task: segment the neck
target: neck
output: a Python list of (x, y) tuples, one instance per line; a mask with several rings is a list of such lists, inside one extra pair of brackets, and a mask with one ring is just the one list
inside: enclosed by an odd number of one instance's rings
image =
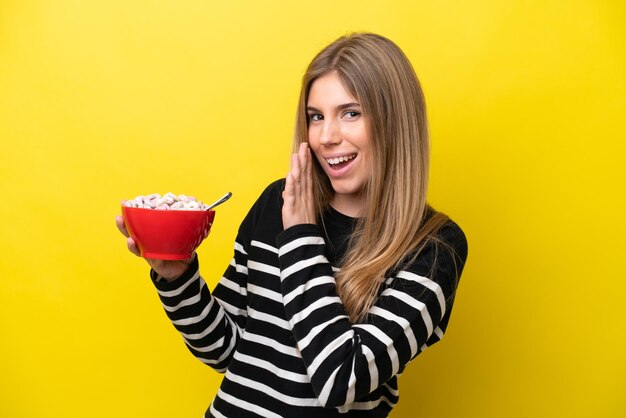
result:
[(365, 195), (347, 195), (335, 193), (332, 197), (330, 201), (330, 205), (336, 210), (341, 213), (347, 216), (355, 218), (363, 217), (365, 213)]

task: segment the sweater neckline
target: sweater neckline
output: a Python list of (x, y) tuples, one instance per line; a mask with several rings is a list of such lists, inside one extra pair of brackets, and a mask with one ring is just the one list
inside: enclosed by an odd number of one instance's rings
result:
[(342, 213), (333, 207), (329, 205), (327, 211), (327, 220), (331, 222), (334, 226), (347, 226), (354, 227), (356, 223), (360, 218), (350, 216)]

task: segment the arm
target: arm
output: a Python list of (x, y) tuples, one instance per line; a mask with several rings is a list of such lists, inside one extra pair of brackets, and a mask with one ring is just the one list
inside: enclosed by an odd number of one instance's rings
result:
[[(206, 284), (199, 274), (199, 266), (196, 254), (192, 259), (171, 261), (167, 260), (145, 259), (151, 268), (150, 274), (167, 315), (183, 337), (190, 351), (203, 362), (222, 372), (226, 369), (246, 322), (246, 288), (247, 270), (244, 266), (247, 262), (247, 254), (242, 245), (236, 243), (234, 257), (212, 296), (208, 290)], [(127, 231), (122, 216), (116, 216), (116, 224), (119, 230), (126, 238), (129, 251), (138, 257), (142, 257), (138, 247)], [(242, 231), (247, 219), (251, 219), (250, 213), (240, 228), (239, 240), (245, 240), (245, 235)]]
[[(326, 406), (339, 406), (352, 403), (366, 396), (399, 372), (423, 349), (426, 343), (439, 339), (444, 329), (456, 285), (456, 275), (460, 275), (467, 252), (465, 237), (455, 224), (443, 229), (441, 238), (456, 250), (456, 256), (440, 247), (429, 244), (412, 264), (387, 279), (387, 284), (374, 306), (370, 308), (367, 323), (351, 324), (336, 293), (332, 269), (324, 255), (325, 244), (318, 226), (307, 224), (300, 224), (286, 230), (278, 237), (282, 288), (285, 310), (313, 386), (321, 403)], [(456, 260), (458, 271), (453, 267)]]
[(426, 347), (440, 339), (449, 319), (451, 304), (467, 253), (467, 244), (462, 231), (452, 222), (440, 231), (440, 241), (450, 245), (451, 251), (430, 241), (418, 257), (402, 270), (387, 278), (375, 305), (370, 309), (365, 323), (351, 324), (341, 301), (336, 294), (333, 270), (325, 256), (325, 242), (318, 226), (314, 224), (311, 184), (311, 157), (305, 143), (292, 158), (291, 170), (286, 180), (282, 213), (284, 230), (277, 238), (282, 291), (286, 315), (319, 401), (328, 407), (350, 404), (363, 398), (402, 371), (409, 361)]
[(212, 295), (200, 273), (197, 256), (183, 275), (173, 281), (159, 280), (156, 272), (151, 269), (151, 277), (154, 283), (165, 311), (174, 326), (181, 334), (188, 348), (199, 360), (220, 372), (225, 371), (232, 357), (246, 323), (246, 306), (247, 254), (243, 246), (236, 241), (234, 257)]

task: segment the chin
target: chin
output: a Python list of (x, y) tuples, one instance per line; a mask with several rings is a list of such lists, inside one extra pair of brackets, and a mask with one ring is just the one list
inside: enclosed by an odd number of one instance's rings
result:
[(364, 189), (363, 185), (351, 184), (347, 184), (343, 182), (332, 182), (331, 180), (331, 185), (335, 193), (343, 195), (355, 195), (353, 196), (361, 195)]

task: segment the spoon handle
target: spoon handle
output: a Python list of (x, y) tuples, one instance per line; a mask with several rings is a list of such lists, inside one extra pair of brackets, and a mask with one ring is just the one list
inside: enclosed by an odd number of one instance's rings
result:
[(231, 192), (227, 192), (225, 195), (218, 200), (212, 204), (208, 206), (207, 211), (212, 209), (217, 206), (223, 203), (229, 199), (232, 195), (232, 193)]

